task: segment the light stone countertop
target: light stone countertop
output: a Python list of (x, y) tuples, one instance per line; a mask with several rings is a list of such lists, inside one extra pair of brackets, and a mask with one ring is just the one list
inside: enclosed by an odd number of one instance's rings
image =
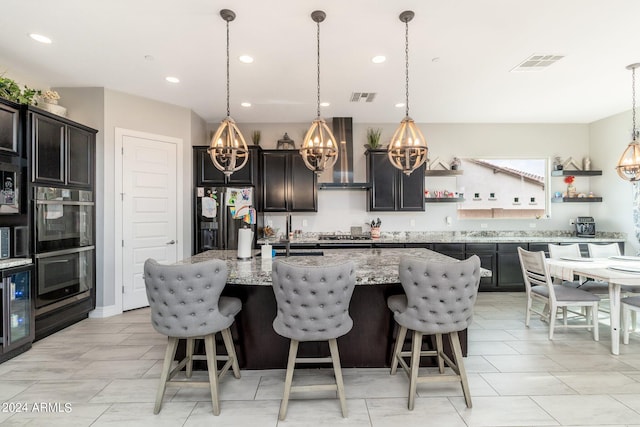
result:
[(6, 259), (0, 260), (0, 269), (4, 269), (9, 268), (26, 265), (28, 265), (32, 263), (32, 259), (30, 258), (10, 258)]
[[(349, 234), (349, 232), (323, 233), (305, 233), (300, 237), (295, 237), (290, 244), (320, 244), (324, 245), (339, 244), (371, 244), (378, 243), (383, 244), (394, 243), (398, 244), (409, 243), (511, 243), (533, 242), (554, 243), (566, 242), (571, 243), (606, 242), (626, 242), (626, 233), (606, 232), (597, 232), (594, 238), (577, 237), (573, 231), (559, 231), (463, 231), (441, 232), (383, 232), (381, 238), (357, 240), (319, 240), (318, 235), (323, 234)], [(257, 244), (284, 244), (279, 239), (259, 239)]]
[[(261, 285), (271, 286), (271, 272), (273, 260), (284, 259), (293, 264), (313, 266), (320, 266), (352, 260), (356, 266), (356, 284), (361, 285), (391, 284), (399, 283), (398, 272), (399, 261), (402, 257), (411, 256), (429, 260), (441, 260), (445, 261), (454, 259), (444, 255), (430, 250), (419, 248), (367, 248), (365, 249), (333, 249), (311, 250), (296, 250), (292, 252), (302, 254), (306, 253), (310, 255), (304, 256), (278, 257), (271, 259), (262, 259), (259, 250), (254, 250), (252, 260), (237, 260), (237, 250), (212, 250), (201, 253), (181, 261), (179, 263), (195, 263), (218, 258), (226, 261), (229, 271), (227, 283), (232, 284)], [(492, 271), (482, 268), (481, 277), (491, 277)], [(318, 252), (323, 252), (323, 256), (311, 255)]]

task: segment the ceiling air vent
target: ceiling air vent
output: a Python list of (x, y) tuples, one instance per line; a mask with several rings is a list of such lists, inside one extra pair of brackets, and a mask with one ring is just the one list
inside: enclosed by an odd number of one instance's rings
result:
[(529, 57), (523, 61), (511, 70), (512, 72), (529, 71), (541, 71), (563, 58), (564, 58), (564, 55), (550, 54), (534, 54)]
[(353, 92), (350, 98), (350, 102), (362, 102), (360, 101), (369, 102), (373, 102), (377, 94), (374, 92)]

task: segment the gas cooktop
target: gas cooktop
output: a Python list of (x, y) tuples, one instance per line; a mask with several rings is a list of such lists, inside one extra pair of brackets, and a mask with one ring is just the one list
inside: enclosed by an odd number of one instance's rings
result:
[(321, 234), (317, 236), (319, 240), (368, 240), (372, 238), (368, 235), (364, 235), (338, 234)]

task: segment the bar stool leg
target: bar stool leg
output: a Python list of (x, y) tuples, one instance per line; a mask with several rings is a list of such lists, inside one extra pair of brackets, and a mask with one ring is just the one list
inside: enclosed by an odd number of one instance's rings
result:
[(187, 358), (186, 371), (186, 375), (187, 379), (192, 377), (193, 365), (193, 359), (195, 340), (194, 338), (187, 338), (186, 341), (186, 354)]
[(154, 408), (154, 414), (158, 414), (161, 408), (163, 397), (166, 389), (166, 385), (169, 379), (169, 375), (171, 370), (171, 364), (174, 359), (177, 347), (178, 342), (178, 338), (172, 337), (168, 337), (167, 347), (166, 347), (164, 360), (160, 379), (160, 383), (157, 391), (156, 400)]
[(234, 377), (239, 379), (241, 377), (236, 353), (230, 329), (227, 328), (221, 331), (221, 332), (227, 353), (228, 357), (232, 360), (232, 368)]
[(281, 404), (279, 414), (279, 420), (284, 420), (286, 416), (287, 409), (292, 383), (293, 374), (295, 367), (295, 362), (297, 354), (299, 341), (292, 339), (290, 343), (289, 355), (288, 360), (287, 367), (284, 390), (283, 398)]
[(215, 333), (204, 336), (207, 365), (210, 387), (213, 410), (214, 415), (220, 415), (220, 408), (218, 394), (218, 378), (215, 343)]
[(407, 328), (403, 326), (398, 325), (399, 327), (395, 345), (394, 346), (390, 374), (394, 375), (396, 374), (400, 356), (406, 336)]
[(467, 408), (471, 408), (472, 406), (471, 396), (465, 367), (464, 366), (462, 352), (458, 333), (457, 331), (449, 333), (449, 337), (455, 360), (456, 365), (460, 379)]
[(414, 406), (417, 384), (418, 373), (420, 361), (420, 355), (422, 344), (422, 333), (415, 331), (413, 331), (412, 346), (410, 374), (410, 384), (408, 404), (408, 409), (413, 411)]
[(340, 402), (342, 413), (342, 415), (345, 419), (347, 416), (347, 409), (343, 379), (341, 369), (341, 365), (340, 361), (338, 348), (336, 338), (328, 340), (333, 366), (334, 372), (336, 380), (337, 391)]
[(436, 350), (438, 366), (440, 374), (444, 374), (444, 360), (442, 356), (444, 350), (443, 349), (443, 345), (442, 334), (436, 334)]

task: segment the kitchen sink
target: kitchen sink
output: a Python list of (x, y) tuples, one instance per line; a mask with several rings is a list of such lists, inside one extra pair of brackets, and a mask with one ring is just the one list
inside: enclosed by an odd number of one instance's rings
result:
[[(321, 251), (297, 251), (293, 250), (295, 251), (290, 251), (289, 256), (323, 256), (325, 252)], [(282, 250), (277, 250), (275, 254), (276, 257), (285, 257), (286, 255), (286, 251)]]

